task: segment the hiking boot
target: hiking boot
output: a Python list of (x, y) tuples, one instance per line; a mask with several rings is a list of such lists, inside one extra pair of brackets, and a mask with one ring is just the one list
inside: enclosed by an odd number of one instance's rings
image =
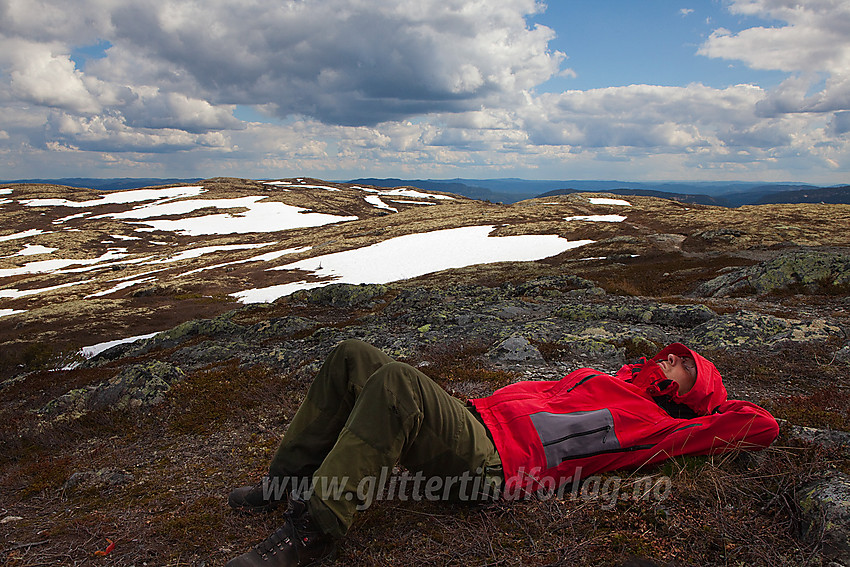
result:
[(312, 564), (333, 552), (334, 546), (332, 538), (319, 530), (307, 510), (306, 502), (291, 498), (286, 515), (286, 523), (253, 549), (229, 561), (225, 567), (300, 567)]
[(252, 486), (245, 486), (232, 490), (228, 497), (228, 503), (234, 510), (247, 513), (257, 513), (271, 511), (283, 503), (285, 504), (288, 497), (288, 490), (284, 490), (274, 477), (264, 477), (261, 482)]

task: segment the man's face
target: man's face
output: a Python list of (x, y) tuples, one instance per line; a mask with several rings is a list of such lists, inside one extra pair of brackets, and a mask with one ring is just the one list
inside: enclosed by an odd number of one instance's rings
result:
[(664, 359), (656, 361), (661, 368), (667, 378), (678, 384), (678, 394), (683, 395), (690, 391), (694, 385), (696, 380), (697, 374), (695, 362), (692, 357), (682, 357), (671, 353)]

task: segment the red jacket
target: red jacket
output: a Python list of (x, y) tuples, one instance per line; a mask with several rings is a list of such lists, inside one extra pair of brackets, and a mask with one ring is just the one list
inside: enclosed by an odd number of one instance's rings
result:
[[(575, 476), (586, 476), (599, 472), (654, 464), (674, 456), (712, 454), (739, 449), (757, 450), (767, 446), (778, 436), (778, 424), (766, 410), (750, 402), (729, 400), (720, 375), (712, 363), (683, 345), (674, 342), (650, 360), (622, 367), (615, 377), (587, 368), (577, 370), (558, 381), (525, 381), (501, 388), (489, 397), (470, 400), (491, 432), (504, 469), (506, 494), (551, 489)], [(697, 368), (697, 381), (687, 395), (679, 396), (676, 383), (667, 379), (655, 360), (661, 360), (671, 353), (693, 357)]]

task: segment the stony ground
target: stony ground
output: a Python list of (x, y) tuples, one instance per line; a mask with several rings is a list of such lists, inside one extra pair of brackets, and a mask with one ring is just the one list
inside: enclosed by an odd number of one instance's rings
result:
[[(626, 223), (559, 223), (566, 214), (611, 214), (574, 195), (509, 206), (470, 202), (384, 215), (311, 232), (311, 239), (371, 241), (421, 228), (480, 223), (503, 225), (504, 233), (554, 233), (596, 240), (589, 248), (541, 261), (470, 267), (383, 286), (333, 286), (298, 293), (270, 304), (249, 305), (157, 294), (168, 331), (146, 341), (118, 346), (72, 370), (52, 370), (58, 349), (15, 360), (0, 388), (0, 542), (3, 565), (219, 565), (267, 535), (281, 521), (279, 512), (260, 518), (234, 515), (225, 505), (229, 488), (258, 479), (322, 358), (338, 340), (361, 337), (420, 367), (460, 398), (484, 395), (507, 383), (527, 379), (556, 379), (583, 365), (611, 371), (672, 341), (684, 341), (708, 355), (722, 372), (731, 396), (763, 404), (784, 422), (776, 445), (758, 454), (681, 459), (651, 471), (619, 472), (629, 486), (645, 474), (672, 482), (669, 496), (656, 501), (624, 489), (615, 502), (589, 487), (568, 498), (471, 508), (395, 500), (377, 503), (359, 517), (333, 565), (618, 565), (639, 556), (663, 565), (825, 565), (840, 555), (824, 523), (811, 523), (805, 498), (807, 484), (849, 469), (845, 437), (823, 434), (800, 436), (801, 426), (850, 432), (850, 393), (845, 380), (850, 364), (847, 234), (823, 228), (846, 222), (850, 207), (806, 205), (720, 209), (635, 197)], [(148, 306), (129, 292), (89, 303), (71, 295), (53, 320), (35, 308), (27, 319), (0, 319), (7, 352), (38, 352), (39, 345), (83, 346), (92, 336), (75, 336), (75, 308), (85, 325), (100, 320), (104, 340), (143, 332), (132, 318)], [(194, 281), (198, 294), (229, 283)], [(109, 541), (116, 543), (109, 555), (96, 555)]]

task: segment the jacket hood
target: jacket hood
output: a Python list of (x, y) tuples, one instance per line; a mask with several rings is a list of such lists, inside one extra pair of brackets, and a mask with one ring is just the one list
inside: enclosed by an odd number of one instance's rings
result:
[(695, 384), (685, 395), (679, 395), (677, 391), (671, 392), (671, 400), (677, 403), (686, 405), (700, 415), (710, 414), (716, 407), (727, 400), (727, 392), (722, 382), (722, 378), (719, 372), (712, 363), (693, 350), (680, 343), (673, 343), (663, 349), (653, 357), (651, 361), (656, 362), (665, 358), (670, 354), (691, 357), (695, 362), (697, 373)]

